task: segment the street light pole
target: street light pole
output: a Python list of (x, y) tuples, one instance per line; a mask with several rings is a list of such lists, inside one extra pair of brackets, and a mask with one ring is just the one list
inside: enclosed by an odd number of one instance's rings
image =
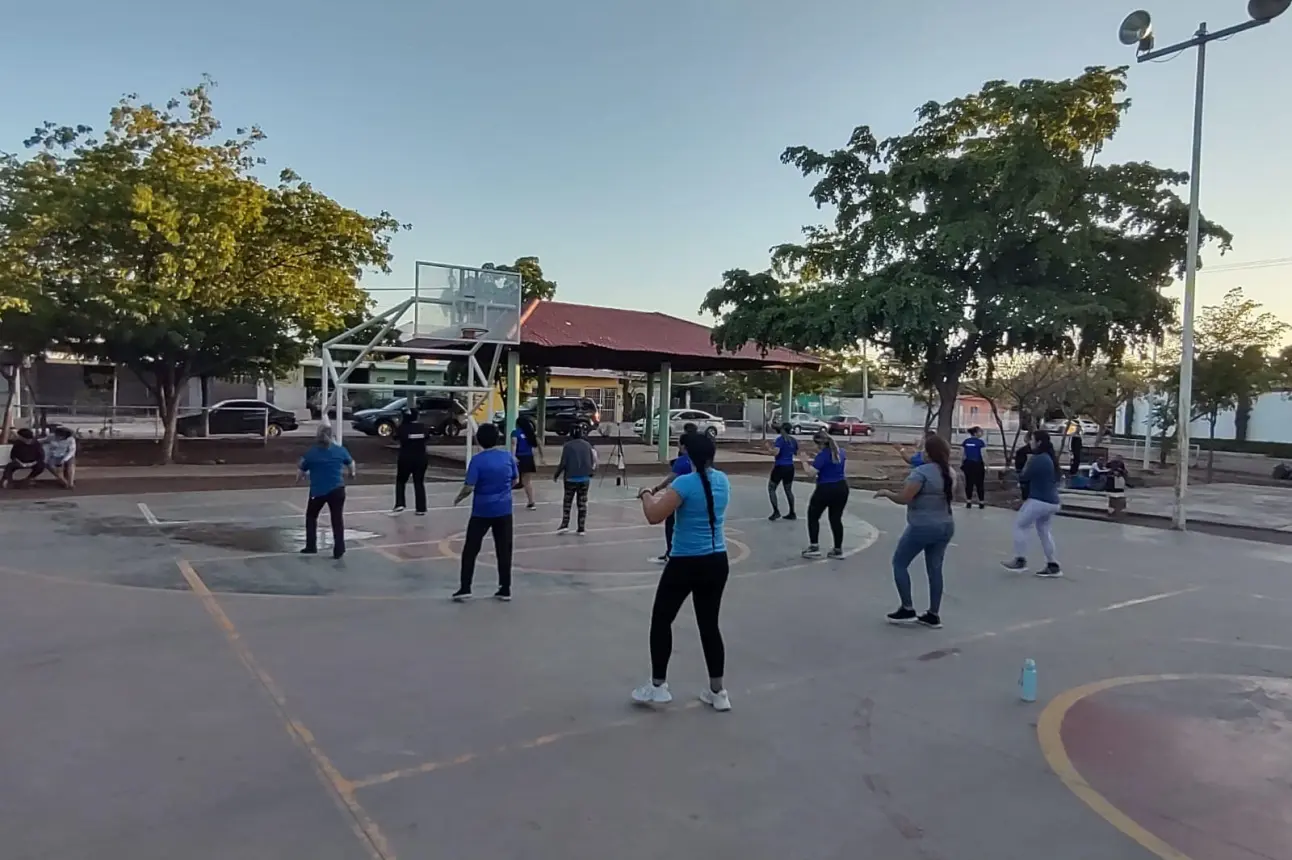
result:
[(1200, 179), (1206, 58), (1206, 44), (1267, 24), (1292, 6), (1292, 0), (1249, 0), (1248, 12), (1252, 20), (1211, 33), (1203, 22), (1191, 40), (1154, 51), (1150, 14), (1144, 11), (1134, 12), (1124, 20), (1119, 35), (1125, 45), (1138, 45), (1137, 62), (1142, 63), (1175, 55), (1191, 48), (1198, 50), (1196, 73), (1186, 268), (1182, 314), (1182, 330), (1177, 425), (1177, 474), (1174, 491), (1172, 527), (1183, 532), (1187, 525), (1186, 500), (1188, 479), (1194, 345), (1195, 290), (1200, 241)]

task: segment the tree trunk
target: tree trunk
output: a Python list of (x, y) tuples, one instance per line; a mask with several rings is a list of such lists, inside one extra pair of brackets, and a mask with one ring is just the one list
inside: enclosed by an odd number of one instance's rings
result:
[(178, 400), (179, 384), (173, 381), (158, 380), (158, 404), (163, 425), (162, 454), (162, 465), (169, 465), (173, 463), (177, 434)]
[(1252, 399), (1245, 394), (1239, 397), (1235, 417), (1235, 440), (1240, 441), (1246, 441), (1248, 437), (1250, 419), (1253, 406)]
[(1159, 453), (1158, 466), (1165, 468), (1167, 465), (1168, 449), (1168, 435), (1167, 430), (1169, 429), (1166, 425), (1162, 425), (1159, 429)]
[(937, 416), (938, 420), (937, 434), (949, 442), (954, 430), (954, 421), (960, 384), (959, 375), (948, 373), (944, 379), (937, 384), (938, 410)]
[(1208, 455), (1206, 478), (1208, 485), (1212, 482), (1214, 468), (1215, 440), (1215, 434), (1218, 417), (1218, 411), (1209, 416), (1209, 437), (1210, 441)]
[(203, 374), (200, 378), (201, 411), (202, 417), (202, 435), (204, 438), (210, 435), (209, 423), (210, 389), (210, 377)]
[(1010, 456), (1011, 452), (1006, 442), (1005, 430), (1002, 417), (995, 401), (991, 399), (988, 399), (994, 421), (1000, 434), (1004, 457), (1006, 464), (1010, 463)]

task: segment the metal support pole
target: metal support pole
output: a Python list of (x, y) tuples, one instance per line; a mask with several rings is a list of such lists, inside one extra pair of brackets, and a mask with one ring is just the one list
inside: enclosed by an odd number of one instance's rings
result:
[[(1154, 391), (1151, 382), (1145, 400), (1145, 412), (1144, 421), (1145, 425), (1144, 438), (1145, 447), (1142, 466), (1143, 470), (1148, 471), (1151, 467), (1151, 457), (1152, 435), (1154, 427), (1153, 413), (1154, 409)], [(1156, 376), (1157, 368), (1157, 344), (1154, 343), (1152, 349), (1151, 371), (1150, 379)]]
[(793, 369), (786, 369), (781, 371), (781, 398), (780, 402), (781, 420), (782, 424), (790, 422), (793, 411)]
[(670, 453), (670, 433), (669, 418), (671, 402), (671, 394), (672, 380), (670, 363), (664, 361), (661, 365), (660, 373), (659, 416), (657, 428), (658, 436), (658, 456), (660, 462), (668, 462)]
[(507, 388), (505, 406), (505, 438), (510, 440), (510, 435), (515, 429), (519, 409), (520, 365), (520, 356), (518, 350), (512, 349), (507, 352), (506, 384)]
[(870, 396), (868, 365), (867, 344), (863, 339), (862, 344), (862, 352), (863, 364), (862, 368), (863, 406), (863, 412), (861, 417), (863, 421), (868, 421), (869, 402)]
[(1204, 21), (1198, 29), (1197, 61), (1190, 188), (1187, 257), (1183, 304), (1178, 425), (1177, 476), (1174, 499), (1173, 528), (1182, 531), (1186, 529), (1187, 517), (1185, 502), (1187, 491), (1189, 462), (1190, 428), (1192, 409), (1192, 382), (1194, 355), (1194, 312), (1195, 290), (1200, 238), (1200, 176), (1203, 134), (1203, 119), (1207, 29)]
[(653, 429), (655, 401), (654, 392), (655, 386), (654, 373), (647, 372), (645, 383), (646, 387), (645, 394), (645, 413), (643, 421), (644, 428), (642, 441), (649, 447), (654, 437)]
[(550, 369), (545, 367), (539, 370), (536, 391), (536, 430), (541, 444), (546, 439), (546, 412)]

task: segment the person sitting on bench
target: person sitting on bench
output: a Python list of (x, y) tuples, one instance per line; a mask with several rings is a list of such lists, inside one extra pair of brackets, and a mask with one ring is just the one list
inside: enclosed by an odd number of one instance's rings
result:
[(77, 452), (77, 441), (72, 430), (63, 426), (52, 427), (51, 436), (47, 441), (46, 454), (46, 466), (56, 481), (66, 489), (74, 489), (75, 479), (75, 460)]
[(13, 486), (15, 473), (21, 469), (30, 469), (29, 475), (21, 482), (24, 487), (45, 470), (45, 457), (43, 448), (30, 428), (22, 428), (17, 431), (17, 438), (11, 446), (9, 461), (4, 468), (2, 477), (0, 477), (0, 487), (7, 488)]

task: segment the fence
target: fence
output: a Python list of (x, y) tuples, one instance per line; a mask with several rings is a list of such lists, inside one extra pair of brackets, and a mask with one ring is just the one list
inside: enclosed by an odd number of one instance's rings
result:
[[(78, 438), (161, 439), (165, 432), (159, 411), (154, 407), (104, 406), (94, 405), (37, 405), (17, 408), (14, 423), (16, 427), (28, 426), (42, 435), (55, 426), (68, 427)], [(256, 436), (266, 439), (297, 428), (295, 418), (271, 417), (269, 410), (263, 407), (224, 407), (210, 410), (205, 424), (201, 407), (180, 407), (177, 416), (177, 434), (182, 437)]]

